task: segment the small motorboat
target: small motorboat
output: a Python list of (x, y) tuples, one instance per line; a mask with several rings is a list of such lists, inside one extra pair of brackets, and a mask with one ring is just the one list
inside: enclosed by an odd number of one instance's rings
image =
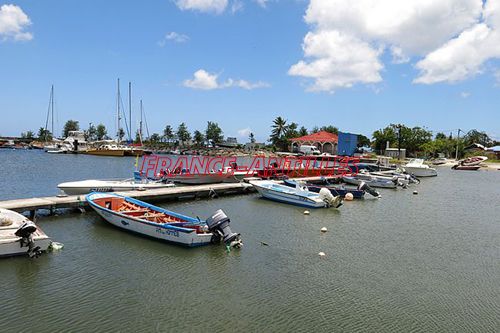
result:
[(327, 208), (331, 207), (338, 208), (343, 204), (343, 198), (339, 196), (334, 197), (330, 191), (326, 188), (320, 189), (319, 194), (309, 190), (304, 184), (296, 183), (294, 188), (284, 185), (279, 184), (273, 181), (267, 180), (262, 181), (252, 181), (250, 182), (264, 198), (280, 202), (313, 208)]
[(104, 219), (111, 224), (122, 229), (165, 241), (185, 246), (192, 247), (222, 242), (229, 248), (240, 248), (242, 244), (240, 234), (233, 233), (229, 226), (230, 220), (222, 210), (217, 210), (207, 221), (183, 215), (131, 198), (109, 193), (94, 192), (87, 195), (86, 200), (95, 211)]
[(10, 210), (0, 208), (0, 257), (20, 255), (26, 255), (30, 257), (38, 257), (42, 252), (47, 251), (52, 242), (50, 238), (33, 222), (24, 216), (20, 214)]
[(403, 167), (408, 174), (412, 174), (416, 177), (428, 177), (437, 176), (437, 172), (435, 168), (432, 168), (425, 164), (423, 159), (412, 159), (405, 165), (403, 165)]
[(138, 171), (135, 171), (133, 179), (113, 180), (87, 180), (61, 183), (57, 187), (66, 194), (71, 195), (86, 194), (92, 192), (114, 192), (138, 190), (146, 190), (151, 189), (166, 188), (175, 186), (174, 184), (155, 180), (142, 179)]
[[(355, 199), (361, 199), (364, 197), (365, 191), (364, 189), (356, 188), (352, 188), (346, 187), (341, 185), (341, 186), (331, 184), (325, 179), (323, 184), (320, 185), (307, 182), (306, 183), (308, 190), (316, 193), (319, 193), (322, 188), (325, 188), (329, 190), (333, 196), (340, 196), (344, 198), (347, 193), (351, 193)], [(289, 179), (285, 179), (284, 182), (285, 185), (291, 187), (296, 187), (297, 181)], [(376, 197), (380, 196), (378, 192), (372, 189), (369, 193)]]
[(393, 188), (391, 189), (397, 188), (399, 182), (397, 177), (392, 178), (384, 177), (380, 177), (374, 176), (368, 173), (358, 173), (357, 175), (349, 176), (343, 176), (342, 179), (345, 183), (359, 186), (363, 182), (371, 187), (378, 188)]
[(478, 165), (464, 165), (456, 164), (451, 167), (451, 169), (455, 170), (459, 170), (474, 171), (478, 170), (482, 167)]

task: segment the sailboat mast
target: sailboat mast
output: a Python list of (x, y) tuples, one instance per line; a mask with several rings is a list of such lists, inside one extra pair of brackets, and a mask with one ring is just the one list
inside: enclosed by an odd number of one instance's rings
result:
[(131, 118), (131, 83), (129, 80), (129, 141), (132, 141), (132, 135)]
[(118, 77), (117, 84), (117, 133), (118, 141), (120, 141), (120, 134), (119, 136), (120, 130), (120, 99), (121, 101), (120, 94), (120, 80)]
[(51, 89), (51, 132), (53, 137), (55, 136), (54, 129), (54, 87), (52, 84)]
[(143, 115), (143, 109), (142, 98), (140, 101), (140, 125), (139, 132), (140, 142), (142, 146), (142, 125), (143, 119), (142, 121)]

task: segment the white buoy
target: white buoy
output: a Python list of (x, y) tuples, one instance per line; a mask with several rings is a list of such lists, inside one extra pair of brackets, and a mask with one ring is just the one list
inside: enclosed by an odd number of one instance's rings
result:
[(306, 210), (305, 210), (303, 214), (306, 215), (310, 215), (310, 211)]
[(329, 230), (325, 227), (322, 227), (321, 229), (321, 233), (322, 231), (323, 233), (328, 231)]
[(352, 193), (348, 193), (346, 194), (344, 199), (347, 201), (351, 201), (355, 198), (354, 197)]
[(319, 252), (318, 255), (321, 257), (323, 257), (327, 255), (323, 252)]
[(414, 190), (413, 193), (415, 195), (419, 194), (418, 193), (418, 191)]

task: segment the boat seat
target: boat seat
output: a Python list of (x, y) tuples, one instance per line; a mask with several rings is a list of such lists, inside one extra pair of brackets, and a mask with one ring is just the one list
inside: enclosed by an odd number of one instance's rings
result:
[(149, 211), (149, 209), (138, 209), (134, 210), (122, 210), (119, 212), (127, 214), (128, 213), (145, 213)]

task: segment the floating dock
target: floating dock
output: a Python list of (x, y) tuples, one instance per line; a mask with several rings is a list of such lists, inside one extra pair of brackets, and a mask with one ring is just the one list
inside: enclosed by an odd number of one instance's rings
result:
[[(150, 189), (143, 191), (138, 191), (116, 192), (118, 194), (149, 202), (160, 201), (214, 197), (226, 195), (244, 194), (251, 193), (255, 191), (252, 185), (245, 183), (221, 183), (217, 184), (171, 187), (158, 189)], [(57, 209), (85, 208), (88, 204), (85, 199), (85, 194), (80, 195), (58, 196), (7, 200), (5, 201), (0, 201), (0, 208), (9, 209), (21, 213), (29, 211), (32, 216), (36, 211), (41, 209), (48, 210), (52, 213)]]

